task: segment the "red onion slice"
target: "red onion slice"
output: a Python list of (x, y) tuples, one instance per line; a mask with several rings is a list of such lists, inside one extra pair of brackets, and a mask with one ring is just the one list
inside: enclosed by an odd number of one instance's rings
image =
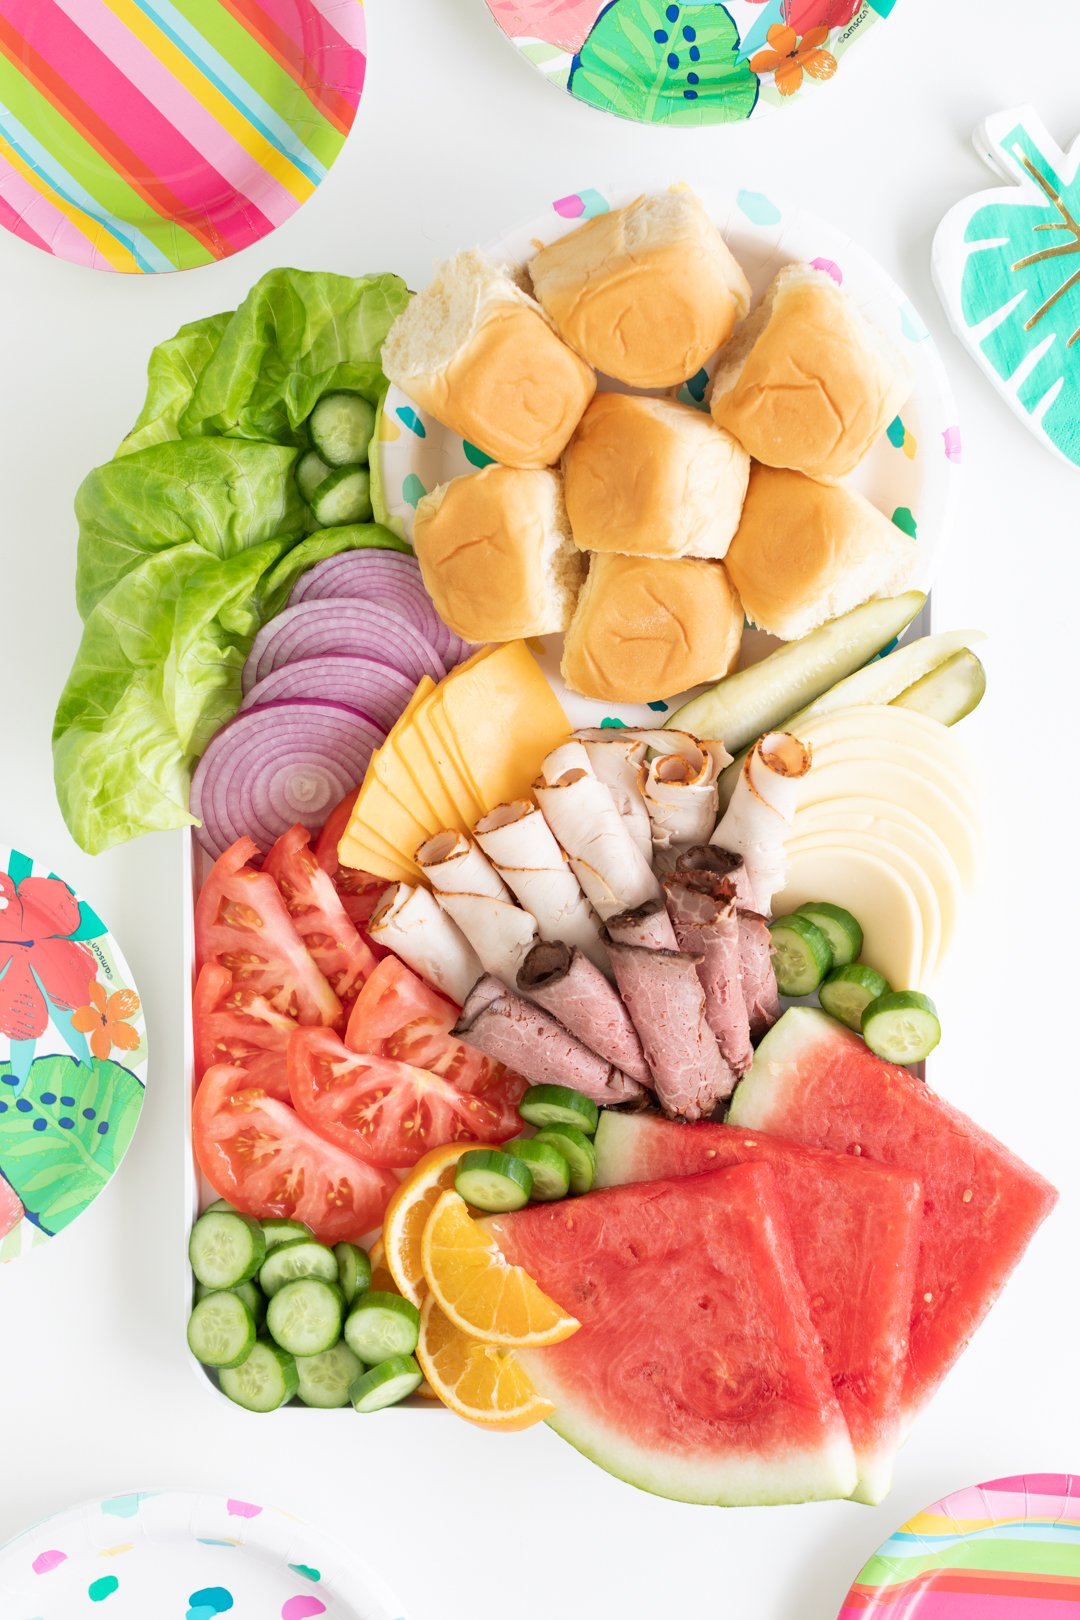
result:
[(339, 655), (305, 660), (280, 667), (255, 685), (242, 702), (240, 712), (275, 701), (305, 699), (342, 703), (361, 712), (376, 725), (388, 731), (404, 710), (415, 690), (412, 680), (385, 664), (368, 658)]
[(300, 700), (267, 703), (244, 711), (215, 734), (192, 776), (191, 811), (203, 824), (195, 833), (203, 847), (215, 859), (238, 838), (247, 834), (265, 854), (277, 838), (296, 822), (312, 830), (321, 826), (337, 803), (362, 780), (373, 752), (385, 739), (386, 732), (357, 710), (335, 702)]
[(432, 645), (448, 669), (461, 660), (464, 643), (440, 618), (424, 585), (418, 563), (412, 555), (374, 549), (367, 549), (339, 554), (316, 565), (297, 581), (289, 598), (290, 606), (306, 601), (359, 599), (381, 604), (408, 619)]
[(245, 695), (263, 678), (286, 664), (329, 656), (360, 656), (389, 664), (415, 684), (426, 674), (437, 682), (445, 676), (446, 668), (431, 643), (408, 619), (380, 605), (358, 600), (308, 601), (286, 609), (257, 633), (243, 670), (242, 684)]

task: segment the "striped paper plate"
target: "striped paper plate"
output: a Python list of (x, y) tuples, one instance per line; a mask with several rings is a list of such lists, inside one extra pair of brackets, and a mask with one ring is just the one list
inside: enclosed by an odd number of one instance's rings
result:
[(840, 1620), (1075, 1620), (1080, 1611), (1080, 1478), (1071, 1475), (1033, 1474), (1002, 1479), (958, 1491), (920, 1513), (888, 1539), (860, 1573), (841, 1610)]
[(363, 0), (0, 0), (0, 225), (46, 252), (92, 268), (137, 273), (189, 269), (227, 257), (267, 235), (311, 195), (340, 151), (360, 101), (366, 64)]

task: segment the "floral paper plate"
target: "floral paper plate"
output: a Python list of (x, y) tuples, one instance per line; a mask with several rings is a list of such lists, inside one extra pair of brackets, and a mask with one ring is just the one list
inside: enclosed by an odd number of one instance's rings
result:
[(95, 1200), (121, 1162), (140, 1117), (146, 1078), (147, 1046), (141, 1001), (124, 958), (98, 915), (61, 879), (19, 851), (0, 849), (0, 1265), (64, 1230)]
[(235, 1620), (401, 1620), (400, 1611), (383, 1587), (300, 1521), (283, 1512), (244, 1500), (173, 1492), (139, 1492), (79, 1507), (43, 1522), (0, 1549), (0, 1611), (6, 1620), (215, 1620), (226, 1615)]
[(848, 1595), (838, 1620), (1074, 1620), (1080, 1612), (1080, 1479), (1070, 1475), (1034, 1474), (1005, 1478), (961, 1490), (932, 1505), (898, 1530), (866, 1564)]
[(225, 258), (267, 235), (310, 196), (333, 163), (351, 127), (362, 90), (366, 63), (363, 0), (4, 0), (0, 7), (0, 225), (47, 253), (97, 269), (139, 273), (187, 269)]
[(816, 94), (836, 75), (847, 52), (893, 10), (896, 0), (689, 0), (485, 0), (494, 18), (518, 49), (551, 82), (586, 104), (637, 122), (691, 127), (741, 121)]

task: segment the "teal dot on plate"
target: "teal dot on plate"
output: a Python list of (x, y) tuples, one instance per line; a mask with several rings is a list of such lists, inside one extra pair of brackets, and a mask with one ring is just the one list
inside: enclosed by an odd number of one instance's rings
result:
[(103, 1601), (117, 1591), (120, 1582), (116, 1576), (110, 1575), (94, 1580), (88, 1588), (88, 1595), (93, 1602), (97, 1603)]
[(396, 408), (395, 413), (401, 422), (405, 426), (418, 437), (422, 439), (426, 438), (426, 429), (418, 414), (412, 407), (405, 406)]
[(648, 704), (649, 709), (658, 712), (666, 712), (669, 706), (665, 701), (653, 701)]
[(233, 1595), (225, 1587), (216, 1586), (202, 1589), (192, 1593), (189, 1598), (189, 1607), (185, 1620), (216, 1620), (216, 1617), (232, 1609), (234, 1605)]
[(290, 1564), (289, 1567), (293, 1572), (305, 1577), (315, 1582), (321, 1581), (321, 1571), (311, 1566), (303, 1564)]
[(780, 209), (762, 193), (745, 190), (739, 190), (736, 201), (739, 208), (752, 223), (764, 226), (778, 223), (782, 217)]
[(886, 431), (889, 442), (896, 448), (903, 448), (905, 437), (905, 429), (901, 419), (898, 415), (890, 423)]
[(917, 527), (915, 517), (908, 507), (898, 507), (892, 515), (892, 522), (904, 532), (913, 538), (917, 537)]
[(493, 464), (494, 458), (488, 455), (477, 447), (467, 441), (463, 441), (463, 448), (466, 459), (474, 466), (481, 469)]
[(417, 474), (409, 473), (404, 480), (402, 487), (402, 497), (406, 503), (415, 509), (418, 503), (427, 493), (425, 486)]
[(605, 717), (601, 722), (601, 729), (612, 729), (625, 728), (625, 722), (618, 718), (614, 717)]
[(694, 401), (699, 402), (703, 401), (709, 380), (707, 372), (703, 368), (685, 383), (687, 390)]

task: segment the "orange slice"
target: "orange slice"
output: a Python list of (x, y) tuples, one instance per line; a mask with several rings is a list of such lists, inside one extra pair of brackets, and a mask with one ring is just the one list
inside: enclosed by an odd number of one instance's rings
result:
[(441, 1309), (461, 1332), (486, 1342), (514, 1347), (538, 1347), (556, 1344), (577, 1330), (580, 1324), (549, 1298), (523, 1268), (508, 1264), (492, 1238), (471, 1218), (464, 1200), (452, 1189), (439, 1193), (423, 1231), (421, 1256), (424, 1278)]
[(422, 1268), (421, 1243), (425, 1224), (441, 1192), (453, 1187), (456, 1165), (463, 1153), (476, 1146), (475, 1141), (444, 1145), (431, 1151), (420, 1160), (391, 1199), (384, 1218), (382, 1240), (386, 1266), (392, 1276), (395, 1289), (419, 1308), (427, 1289)]
[(397, 1285), (386, 1264), (383, 1240), (379, 1239), (372, 1246), (369, 1252), (369, 1258), (372, 1274), (370, 1286), (373, 1291), (377, 1291), (394, 1293), (398, 1291)]
[(461, 1332), (439, 1308), (432, 1294), (427, 1295), (421, 1311), (420, 1339), (415, 1353), (431, 1389), (448, 1408), (472, 1422), (494, 1430), (521, 1430), (545, 1419), (555, 1408), (537, 1395), (512, 1349), (479, 1341)]

